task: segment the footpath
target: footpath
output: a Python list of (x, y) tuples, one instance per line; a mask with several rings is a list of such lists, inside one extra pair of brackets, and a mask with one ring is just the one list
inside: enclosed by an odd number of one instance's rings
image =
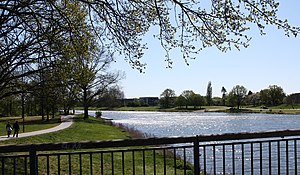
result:
[[(65, 116), (61, 116), (61, 124), (55, 127), (43, 130), (40, 130), (31, 132), (21, 133), (19, 132), (18, 138), (27, 137), (37, 135), (49, 133), (54, 132), (65, 129), (71, 126), (73, 122), (73, 116), (75, 115), (67, 115)], [(3, 136), (0, 136), (0, 141), (2, 141), (10, 139), (16, 139), (16, 137), (12, 137), (13, 135), (13, 131), (10, 138), (7, 137), (7, 135)]]

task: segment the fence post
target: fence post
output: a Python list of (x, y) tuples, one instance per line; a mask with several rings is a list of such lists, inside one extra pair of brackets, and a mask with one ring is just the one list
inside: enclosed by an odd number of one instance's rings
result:
[(200, 165), (199, 156), (200, 158), (199, 151), (199, 144), (198, 135), (196, 135), (194, 143), (194, 175), (200, 175), (200, 167), (199, 163)]
[(37, 158), (36, 151), (35, 149), (31, 149), (30, 152), (30, 175), (38, 175), (38, 169)]

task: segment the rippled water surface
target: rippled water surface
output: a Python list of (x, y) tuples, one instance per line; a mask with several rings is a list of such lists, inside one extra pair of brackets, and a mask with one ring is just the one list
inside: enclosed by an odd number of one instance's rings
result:
[[(154, 135), (158, 137), (173, 136), (191, 136), (205, 134), (238, 133), (239, 132), (254, 132), (275, 130), (296, 129), (300, 129), (300, 115), (254, 114), (239, 114), (217, 113), (183, 112), (151, 112), (103, 111), (103, 117), (113, 119), (114, 122), (129, 126), (151, 135)], [(224, 172), (223, 166), (226, 168), (226, 173), (232, 173), (233, 167), (231, 161), (235, 161), (234, 165), (236, 166), (235, 173), (238, 174), (242, 174), (241, 166), (242, 166), (241, 162), (244, 161), (245, 174), (251, 174), (251, 162), (257, 167), (263, 166), (263, 174), (269, 174), (269, 168), (272, 172), (278, 172), (278, 166), (280, 166), (282, 172), (286, 172), (287, 168), (291, 174), (295, 174), (294, 159), (294, 142), (289, 143), (287, 148), (285, 144), (280, 145), (280, 148), (283, 156), (279, 156), (277, 142), (273, 142), (272, 146), (268, 147), (268, 143), (252, 145), (254, 158), (252, 161), (249, 149), (250, 145), (243, 145), (249, 150), (247, 151), (242, 150), (241, 145), (235, 145), (234, 150), (235, 155), (232, 159), (232, 146), (228, 145), (225, 147), (206, 148), (206, 153), (204, 154), (203, 148), (200, 148), (200, 154), (202, 154), (206, 155), (206, 172), (213, 174), (214, 168), (217, 174), (223, 174)], [(188, 160), (193, 163), (193, 155), (192, 150), (187, 150), (186, 155), (191, 158)], [(269, 167), (269, 162), (270, 160), (268, 156), (272, 156), (272, 168)], [(204, 159), (200, 156), (200, 165), (204, 164)], [(259, 174), (259, 169), (254, 168), (255, 174)], [(95, 111), (90, 111), (90, 115), (95, 115)], [(278, 165), (278, 157), (280, 157), (281, 165)], [(269, 150), (273, 151), (271, 155), (269, 155)], [(226, 155), (224, 159), (221, 158), (224, 156), (223, 150)], [(263, 154), (263, 158), (261, 159), (259, 154)], [(288, 156), (286, 151), (288, 147), (289, 151)], [(227, 160), (225, 166), (223, 160)], [(262, 148), (262, 152), (257, 151)], [(289, 166), (285, 167), (289, 161)], [(214, 149), (215, 153), (211, 153)]]
[[(185, 112), (143, 112), (121, 111), (102, 111), (102, 117), (113, 119), (114, 123), (121, 123), (147, 133), (157, 136), (188, 136), (204, 134), (213, 134), (228, 133), (247, 132), (268, 131), (272, 130), (295, 129), (300, 128), (300, 115), (259, 114), (238, 114), (216, 113)], [(91, 111), (90, 115), (94, 115), (94, 111)]]

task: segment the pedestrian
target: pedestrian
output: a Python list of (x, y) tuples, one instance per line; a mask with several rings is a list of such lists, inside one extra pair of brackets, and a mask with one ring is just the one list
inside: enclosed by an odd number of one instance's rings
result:
[(8, 137), (9, 139), (12, 129), (9, 121), (6, 126), (6, 129)]
[(13, 126), (14, 133), (13, 136), (14, 138), (16, 134), (16, 137), (18, 137), (18, 135), (20, 128), (18, 122), (19, 121), (16, 121)]

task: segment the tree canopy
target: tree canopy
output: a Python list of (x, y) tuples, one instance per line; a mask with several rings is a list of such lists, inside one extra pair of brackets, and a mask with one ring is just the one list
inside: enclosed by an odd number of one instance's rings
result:
[(300, 28), (290, 25), (286, 19), (278, 19), (279, 3), (274, 0), (261, 0), (257, 1), (249, 0), (209, 0), (205, 1), (195, 0), (155, 0), (151, 1), (145, 0), (94, 0), (90, 1), (82, 0), (23, 1), (17, 0), (0, 1), (0, 99), (12, 95), (20, 93), (25, 89), (13, 87), (20, 87), (20, 79), (24, 77), (29, 79), (37, 73), (46, 69), (50, 70), (59, 63), (62, 58), (65, 41), (75, 45), (80, 36), (77, 32), (87, 28), (95, 37), (93, 41), (102, 48), (106, 48), (108, 54), (121, 53), (130, 65), (140, 71), (144, 70), (145, 64), (141, 59), (148, 44), (143, 41), (143, 37), (153, 26), (159, 29), (155, 35), (166, 52), (166, 60), (168, 67), (172, 67), (172, 59), (169, 54), (170, 50), (177, 48), (181, 49), (183, 59), (187, 61), (205, 48), (214, 46), (224, 52), (235, 48), (248, 47), (251, 37), (247, 32), (253, 24), (257, 26), (261, 34), (265, 34), (264, 30), (267, 25), (273, 25), (284, 31), (287, 36), (297, 36)]
[(169, 51), (174, 48), (181, 48), (183, 59), (193, 58), (192, 53), (197, 53), (205, 48), (215, 46), (222, 51), (226, 51), (233, 48), (248, 47), (251, 36), (247, 36), (247, 31), (250, 30), (250, 25), (254, 23), (263, 35), (265, 25), (275, 25), (280, 29), (284, 30), (286, 35), (298, 35), (300, 28), (291, 26), (286, 19), (278, 19), (277, 14), (279, 7), (279, 3), (274, 0), (261, 0), (257, 1), (249, 0), (221, 0), (217, 1), (213, 0), (202, 1), (196, 0), (185, 0), (181, 1), (175, 0), (155, 0), (151, 1), (141, 0), (123, 0), (109, 1), (95, 0), (91, 1), (81, 0), (28, 1), (10, 0), (0, 2), (1, 22), (1, 31), (0, 35), (1, 49), (1, 56), (3, 60), (22, 59), (26, 55), (26, 60), (41, 56), (51, 56), (53, 51), (50, 52), (51, 45), (57, 37), (65, 37), (81, 27), (73, 23), (75, 16), (71, 15), (69, 6), (75, 5), (71, 8), (82, 8), (87, 16), (85, 20), (94, 30), (93, 31), (98, 38), (97, 42), (109, 47), (112, 52), (118, 51), (126, 56), (126, 58), (131, 65), (139, 70), (143, 69), (144, 65), (140, 60), (143, 55), (143, 50), (147, 48), (146, 43), (142, 43), (143, 36), (150, 30), (151, 26), (158, 26), (159, 30), (155, 37), (160, 40), (162, 46), (166, 51), (166, 61), (170, 67), (172, 64), (172, 60), (169, 56)]

